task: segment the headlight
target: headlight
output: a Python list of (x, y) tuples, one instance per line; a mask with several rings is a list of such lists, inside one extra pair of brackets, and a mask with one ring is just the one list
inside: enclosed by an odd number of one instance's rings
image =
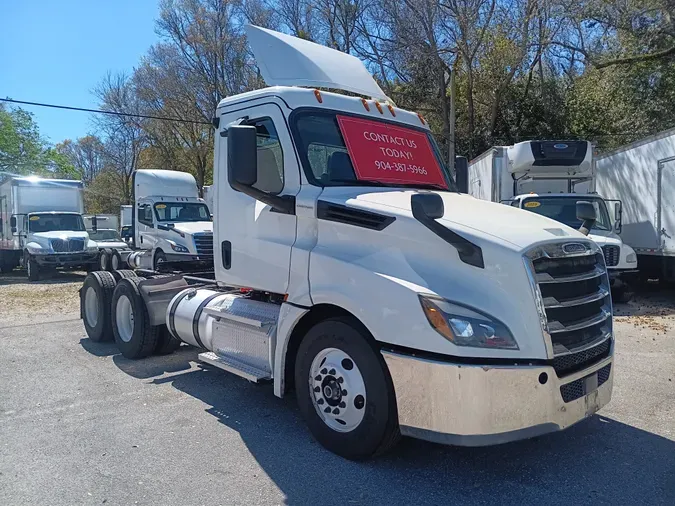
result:
[(425, 314), (432, 327), (441, 335), (456, 345), (485, 348), (519, 349), (514, 337), (503, 323), (475, 310), (438, 298), (420, 295), (420, 301)]
[(88, 252), (93, 252), (98, 251), (98, 247), (96, 242), (90, 240), (87, 244), (87, 248), (86, 248)]
[(52, 248), (48, 247), (44, 247), (41, 245), (36, 243), (32, 243), (27, 245), (26, 248), (31, 254), (46, 254), (50, 252)]
[(167, 241), (170, 245), (173, 250), (174, 251), (180, 253), (189, 253), (189, 249), (181, 245), (176, 244), (174, 241)]
[(637, 260), (636, 253), (632, 252), (633, 253), (629, 253), (626, 257), (626, 262), (629, 263), (637, 263)]

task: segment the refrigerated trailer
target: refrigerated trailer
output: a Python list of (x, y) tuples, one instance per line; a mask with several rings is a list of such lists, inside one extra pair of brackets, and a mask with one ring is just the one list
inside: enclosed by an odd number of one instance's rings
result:
[(670, 282), (675, 281), (675, 129), (671, 129), (599, 156), (596, 161), (597, 175), (595, 189), (600, 193), (621, 199), (623, 203), (623, 240), (635, 249), (639, 259), (638, 266), (642, 278), (657, 278)]
[(91, 269), (96, 263), (98, 250), (86, 231), (82, 215), (84, 207), (81, 181), (46, 179), (33, 176), (8, 176), (0, 181), (0, 272), (7, 272), (20, 265), (25, 268), (30, 280), (38, 280), (43, 272), (59, 269)]
[[(600, 248), (580, 232), (548, 218), (459, 193), (423, 117), (393, 105), (360, 61), (351, 55), (251, 25), (245, 29), (263, 77), (270, 87), (222, 99), (215, 112), (214, 199), (215, 282), (184, 275), (156, 277), (152, 271), (96, 272), (87, 277), (80, 293), (84, 326), (91, 340), (113, 339), (124, 356), (133, 359), (169, 351), (183, 342), (201, 349), (200, 360), (254, 382), (270, 381), (278, 397), (293, 390), (311, 433), (329, 450), (350, 459), (368, 458), (393, 446), (401, 434), (449, 444), (472, 445), (496, 444), (564, 429), (590, 416), (611, 400), (614, 344), (609, 281)], [(595, 216), (592, 207), (579, 207), (589, 228)], [(350, 96), (318, 88), (349, 91)]]

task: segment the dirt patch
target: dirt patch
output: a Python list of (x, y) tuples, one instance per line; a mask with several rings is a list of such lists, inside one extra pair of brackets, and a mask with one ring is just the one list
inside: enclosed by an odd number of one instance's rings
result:
[(15, 271), (10, 274), (0, 276), (0, 326), (6, 326), (35, 320), (75, 317), (79, 316), (79, 290), (86, 274), (77, 272), (55, 273), (47, 279), (36, 282), (29, 282), (23, 272)]

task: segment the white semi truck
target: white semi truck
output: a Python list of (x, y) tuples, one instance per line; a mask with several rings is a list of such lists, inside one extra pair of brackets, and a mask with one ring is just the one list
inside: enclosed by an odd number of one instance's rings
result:
[[(423, 116), (393, 106), (358, 58), (331, 49), (250, 25), (246, 31), (262, 75), (270, 87), (222, 99), (215, 114), (214, 196), (215, 282), (183, 275), (156, 277), (152, 271), (94, 272), (86, 278), (80, 294), (85, 329), (92, 340), (113, 339), (125, 357), (139, 358), (172, 350), (181, 341), (203, 349), (200, 360), (254, 382), (271, 381), (278, 397), (294, 389), (302, 414), (315, 438), (329, 450), (348, 458), (365, 459), (392, 447), (401, 434), (449, 444), (470, 445), (496, 444), (564, 429), (590, 416), (611, 400), (614, 344), (609, 282), (601, 249), (579, 231), (547, 218), (458, 193)], [(595, 217), (593, 206), (580, 204), (579, 214), (588, 228)], [(319, 87), (349, 91), (353, 96), (321, 91)]]
[(81, 181), (47, 179), (31, 176), (26, 177), (9, 176), (0, 181), (0, 272), (7, 272), (20, 265), (26, 269), (28, 277), (31, 281), (38, 280), (43, 273), (59, 269), (91, 269), (95, 267), (98, 253), (97, 245), (91, 241), (86, 230), (82, 216), (83, 210), (83, 185)]
[(635, 251), (623, 242), (619, 234), (622, 228), (622, 202), (618, 200), (607, 200), (596, 193), (592, 193), (595, 175), (592, 147), (588, 141), (524, 141), (511, 146), (495, 146), (470, 162), (466, 179), (468, 193), (477, 198), (499, 202), (549, 217), (574, 228), (580, 228), (581, 222), (576, 215), (576, 202), (582, 199), (592, 203), (597, 214), (597, 220), (588, 235), (603, 251), (615, 298), (622, 301), (626, 295), (626, 285), (620, 278), (625, 275), (635, 273), (637, 268), (637, 257)]
[(596, 167), (595, 189), (603, 194), (622, 199), (624, 203), (622, 236), (625, 242), (633, 247), (637, 253), (640, 275), (644, 280), (657, 278), (666, 282), (675, 282), (675, 129), (671, 129), (607, 153), (597, 158)]
[(155, 270), (160, 263), (180, 264), (185, 263), (211, 265), (213, 261), (213, 225), (210, 212), (203, 199), (199, 198), (196, 182), (192, 175), (184, 172), (165, 170), (140, 170), (133, 173), (134, 205), (132, 212), (133, 248), (146, 251), (146, 256)]

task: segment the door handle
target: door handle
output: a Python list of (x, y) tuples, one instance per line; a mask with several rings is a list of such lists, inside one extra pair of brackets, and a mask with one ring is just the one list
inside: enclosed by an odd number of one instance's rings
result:
[(225, 269), (231, 269), (231, 241), (223, 241), (221, 244), (222, 264)]

